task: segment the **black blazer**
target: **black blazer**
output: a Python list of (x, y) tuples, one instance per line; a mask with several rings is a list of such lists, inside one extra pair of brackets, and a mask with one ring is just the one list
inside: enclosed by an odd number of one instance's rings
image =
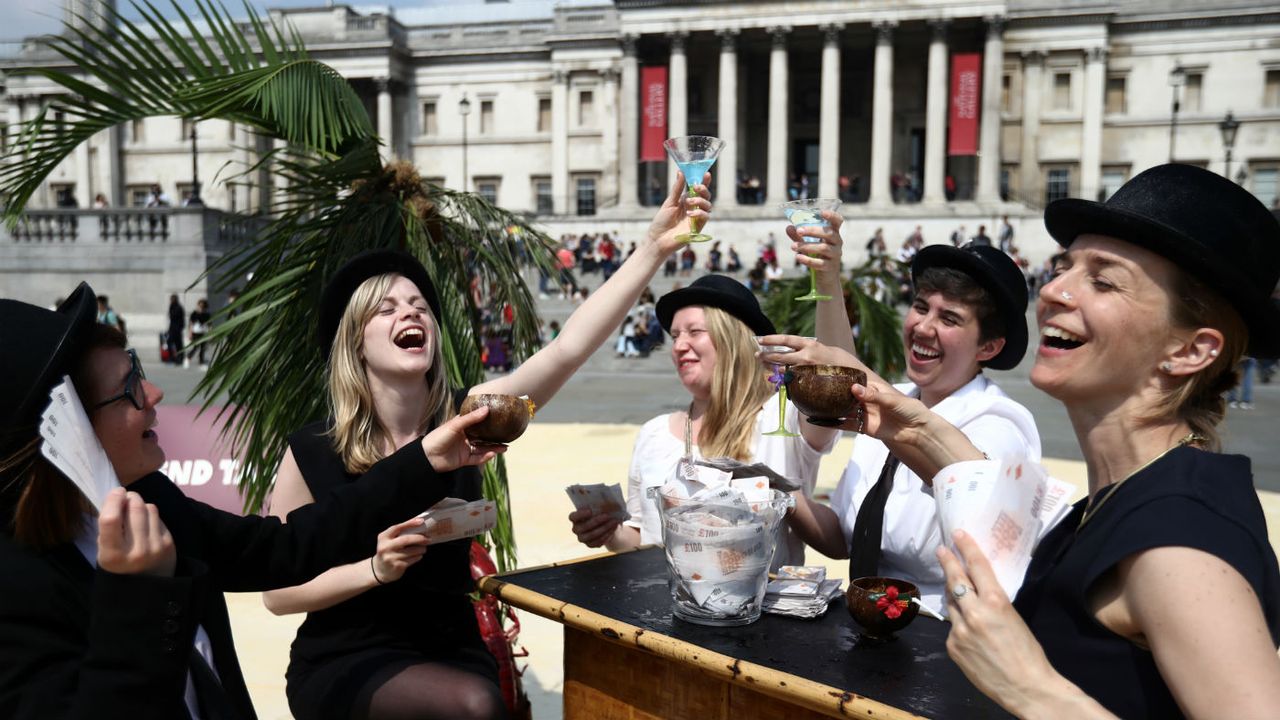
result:
[(233, 515), (189, 499), (163, 475), (154, 473), (128, 487), (156, 505), (178, 548), (179, 562), (174, 578), (114, 574), (90, 566), (73, 544), (38, 553), (0, 534), (0, 714), (14, 719), (113, 718), (170, 720), (190, 717), (182, 701), (196, 626), (203, 625), (210, 636), (214, 661), (230, 705), (242, 719), (256, 718), (235, 652), (223, 591), (263, 591), (304, 583), (330, 567), (372, 555), (378, 533), (444, 499), (447, 482), (431, 468), (419, 443), (412, 443), (374, 466), (360, 483), (353, 483), (290, 514), (285, 525), (275, 518)]

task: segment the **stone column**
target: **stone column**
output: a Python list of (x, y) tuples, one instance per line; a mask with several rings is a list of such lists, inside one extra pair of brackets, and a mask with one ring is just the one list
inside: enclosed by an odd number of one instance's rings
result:
[(606, 202), (617, 204), (619, 195), (618, 176), (619, 146), (619, 136), (616, 122), (620, 115), (617, 105), (618, 99), (619, 71), (609, 67), (601, 72), (603, 89), (602, 108), (597, 117), (605, 121), (601, 123), (603, 166), (601, 188), (601, 198)]
[(98, 166), (95, 171), (98, 182), (96, 192), (103, 193), (112, 207), (122, 207), (125, 203), (123, 192), (121, 170), (121, 134), (123, 130), (123, 125), (117, 125), (102, 132), (104, 143), (99, 147)]
[(1003, 71), (1003, 37), (1004, 17), (987, 18), (987, 32), (983, 60), (982, 105), (980, 124), (978, 173), (976, 200), (985, 203), (1000, 203), (999, 182), (1001, 160), (1000, 149), (1000, 130), (1001, 126), (1000, 101)]
[[(254, 135), (251, 128), (246, 123), (234, 124), (233, 134), (236, 160), (239, 165), (238, 173), (245, 173), (254, 161), (253, 153), (251, 149), (254, 143)], [(250, 176), (236, 177), (235, 197), (236, 211), (243, 213), (250, 213), (255, 211)]]
[(1106, 50), (1096, 46), (1086, 51), (1084, 86), (1079, 197), (1089, 200), (1096, 200), (1100, 189), (1102, 132), (1105, 86)]
[(736, 46), (739, 30), (727, 29), (716, 32), (721, 41), (719, 80), (718, 135), (726, 144), (712, 172), (715, 178), (713, 185), (716, 189), (715, 200), (717, 207), (724, 209), (736, 208), (738, 204), (736, 195), (739, 148), (738, 135), (738, 63)]
[(637, 36), (628, 34), (622, 37), (623, 51), (621, 71), (621, 83), (619, 145), (619, 209), (628, 212), (636, 210), (638, 206), (638, 153), (639, 131), (639, 76), (636, 49)]
[[(668, 35), (670, 40), (668, 122), (668, 137), (673, 138), (687, 135), (687, 59), (685, 50), (686, 32), (673, 32)], [(664, 191), (668, 190), (674, 181), (678, 168), (674, 162), (668, 162), (668, 176)]]
[(770, 27), (768, 31), (772, 39), (772, 46), (770, 58), (769, 109), (766, 192), (767, 201), (780, 204), (788, 199), (787, 188), (788, 175), (787, 170), (789, 135), (788, 119), (789, 107), (789, 75), (787, 41), (790, 27)]
[(932, 32), (928, 58), (924, 187), (923, 202), (930, 204), (939, 204), (945, 202), (945, 161), (949, 74), (948, 51), (946, 34), (949, 21), (944, 19), (930, 21)]
[(553, 202), (553, 214), (564, 215), (570, 212), (569, 184), (567, 151), (568, 143), (568, 73), (558, 69), (553, 74), (551, 105), (551, 175)]
[(1040, 51), (1031, 51), (1023, 54), (1023, 82), (1022, 129), (1020, 161), (1020, 194), (1024, 202), (1034, 203), (1041, 201), (1041, 185), (1038, 147), (1043, 84), (1043, 70), (1045, 53)]
[(378, 117), (377, 121), (378, 133), (384, 144), (382, 152), (385, 159), (392, 159), (397, 156), (395, 140), (393, 130), (393, 112), (390, 79), (385, 77), (375, 78), (377, 93), (377, 111)]
[(844, 27), (840, 22), (820, 26), (824, 36), (822, 56), (820, 94), (819, 173), (816, 195), (823, 198), (835, 198), (839, 197), (838, 182), (840, 159), (840, 108), (841, 58), (840, 35)]
[(869, 182), (869, 204), (886, 206), (891, 203), (890, 185), (892, 148), (893, 68), (893, 54), (892, 35), (896, 22), (882, 21), (874, 24), (877, 37), (874, 64), (871, 164)]
[(92, 169), (90, 159), (90, 152), (89, 141), (87, 140), (77, 145), (74, 152), (76, 179), (74, 195), (79, 208), (91, 208), (94, 192), (94, 184), (92, 180)]

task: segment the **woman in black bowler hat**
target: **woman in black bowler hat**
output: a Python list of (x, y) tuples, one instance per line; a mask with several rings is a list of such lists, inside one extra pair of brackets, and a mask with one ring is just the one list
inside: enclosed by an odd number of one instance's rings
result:
[[(1216, 428), (1225, 413), (1223, 394), (1234, 385), (1243, 353), (1269, 358), (1280, 352), (1280, 311), (1267, 300), (1280, 277), (1280, 223), (1248, 192), (1225, 178), (1192, 166), (1168, 164), (1135, 176), (1104, 203), (1073, 199), (1057, 201), (1046, 208), (1045, 225), (1064, 249), (1036, 305), (1041, 335), (1031, 382), (1066, 406), (1088, 467), (1089, 494), (1038, 545), (1017, 598), (1009, 602), (974, 539), (957, 532), (958, 557), (943, 549), (938, 553), (947, 576), (951, 614), (950, 654), (979, 688), (1021, 717), (1272, 717), (1280, 705), (1280, 575), (1246, 457), (1222, 454)], [(891, 443), (922, 476), (982, 455), (953, 428), (915, 402), (874, 386), (853, 390), (868, 402), (868, 430)]]
[[(679, 379), (691, 398), (687, 409), (652, 418), (641, 428), (635, 444), (628, 476), (628, 508), (632, 518), (623, 524), (606, 515), (593, 515), (590, 510), (576, 511), (568, 516), (578, 540), (591, 547), (605, 546), (614, 551), (662, 541), (657, 507), (645, 494), (648, 487), (659, 487), (675, 477), (688, 442), (695, 457), (731, 457), (742, 461), (761, 462), (780, 474), (802, 481), (805, 495), (812, 491), (821, 457), (833, 448), (838, 431), (801, 421), (795, 407), (787, 406), (785, 425), (796, 437), (767, 436), (778, 423), (780, 400), (758, 360), (756, 336), (770, 335), (776, 331), (752, 292), (735, 279), (720, 275), (705, 275), (684, 288), (667, 293), (656, 302), (656, 317), (671, 336), (671, 357)], [(778, 547), (773, 565), (803, 564), (804, 544), (788, 531)]]
[[(1026, 315), (1028, 292), (1022, 273), (1006, 253), (989, 246), (932, 245), (915, 254), (911, 267), (913, 297), (903, 322), (902, 337), (908, 382), (895, 386), (898, 391), (913, 396), (965, 433), (972, 443), (991, 456), (1017, 455), (1038, 463), (1041, 453), (1039, 432), (1031, 412), (1008, 396), (985, 371), (1012, 369), (1023, 359), (1028, 342)], [(901, 578), (918, 585), (922, 603), (935, 612), (945, 613), (945, 576), (934, 555), (943, 539), (929, 477), (922, 478), (900, 463), (886, 444), (874, 438), (859, 439), (829, 505), (799, 497), (789, 524), (806, 543), (831, 558), (849, 558), (849, 577), (888, 576)], [(815, 252), (815, 256), (799, 255), (802, 263), (813, 264), (821, 282), (839, 291), (840, 218), (832, 217), (830, 229), (804, 228), (804, 233), (825, 237), (825, 244), (799, 243), (799, 229), (788, 229), (797, 239), (796, 251)], [(817, 322), (849, 326), (843, 303), (819, 303)], [(784, 359), (804, 361), (803, 343), (799, 352)], [(851, 338), (843, 349), (853, 351)]]
[[(307, 580), (334, 564), (353, 560), (380, 529), (444, 498), (445, 478), (460, 466), (488, 461), (494, 453), (473, 451), (462, 430), (485, 417), (485, 410), (452, 420), (381, 467), (369, 483), (290, 515), (286, 524), (274, 518), (236, 516), (188, 499), (158, 470), (164, 459), (154, 410), (164, 394), (147, 379), (119, 329), (95, 323), (95, 294), (83, 282), (56, 312), (9, 299), (0, 300), (0, 564), (0, 705), (6, 717), (37, 720), (90, 717), (248, 719), (255, 717), (233, 645), (223, 591), (262, 590)], [(93, 429), (121, 485), (107, 495), (100, 512), (42, 454), (38, 427), (51, 390), (65, 376), (70, 376)]]
[[(676, 238), (691, 217), (704, 223), (711, 208), (705, 185), (698, 185), (700, 196), (686, 199), (684, 177), (677, 178), (638, 249), (573, 313), (556, 339), (509, 373), (471, 388), (448, 388), (440, 334), (440, 305), (431, 277), (421, 263), (408, 253), (380, 250), (359, 254), (328, 279), (319, 313), (320, 348), (327, 359), (331, 418), (307, 426), (289, 436), (289, 446), (276, 475), (270, 512), (280, 516), (363, 480), (402, 447), (455, 414), (465, 395), (493, 393), (527, 397), (541, 408), (616, 329), (666, 258), (680, 246)], [(329, 571), (303, 585), (265, 593), (264, 602), (273, 613), (308, 613), (292, 646), (286, 689), (292, 713), (300, 720), (323, 718), (443, 718), (451, 720), (505, 716), (498, 668), (482, 640), (469, 594), (474, 590), (469, 563), (470, 538), (426, 547), (406, 542), (420, 538), (395, 525), (380, 535), (372, 554)], [(473, 501), (481, 496), (481, 474), (472, 470), (452, 475), (448, 496)]]

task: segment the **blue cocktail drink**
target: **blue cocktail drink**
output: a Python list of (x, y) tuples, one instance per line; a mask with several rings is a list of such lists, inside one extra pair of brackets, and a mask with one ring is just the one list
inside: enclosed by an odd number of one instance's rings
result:
[[(684, 136), (669, 139), (664, 142), (664, 146), (669, 156), (678, 166), (686, 181), (689, 197), (697, 197), (693, 187), (702, 182), (705, 174), (716, 161), (725, 144), (721, 139), (708, 136)], [(713, 239), (710, 235), (701, 233), (696, 221), (690, 218), (690, 232), (676, 237), (680, 242), (704, 242)]]
[[(835, 199), (814, 198), (792, 201), (782, 204), (781, 208), (788, 221), (798, 229), (806, 227), (825, 227), (831, 224), (821, 216), (824, 211), (836, 211), (840, 206), (842, 201)], [(816, 271), (810, 267), (810, 290), (808, 294), (795, 298), (798, 301), (819, 301), (832, 300), (831, 296), (817, 293), (816, 284)], [(821, 239), (800, 235), (805, 244), (821, 244)]]

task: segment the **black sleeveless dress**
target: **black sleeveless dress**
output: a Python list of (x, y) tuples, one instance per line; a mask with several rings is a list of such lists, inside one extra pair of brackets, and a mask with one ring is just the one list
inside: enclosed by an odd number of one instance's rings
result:
[(1182, 713), (1156, 665), (1152, 653), (1119, 636), (1096, 621), (1089, 609), (1088, 595), (1098, 580), (1124, 558), (1155, 547), (1181, 546), (1201, 550), (1224, 560), (1247, 580), (1260, 602), (1274, 644), (1280, 642), (1280, 569), (1268, 539), (1265, 519), (1254, 486), (1248, 457), (1218, 454), (1185, 447), (1174, 450), (1128, 479), (1081, 529), (1085, 499), (1038, 545), (1014, 605), (1042, 645), (1052, 666), (1120, 718), (1181, 718)]
[[(481, 639), (469, 595), (474, 589), (469, 563), (470, 538), (429, 547), (421, 561), (410, 567), (399, 581), (376, 587), (325, 610), (309, 613), (292, 644), (286, 691), (291, 711), (298, 720), (348, 720), (354, 707), (368, 704), (374, 690), (404, 668), (423, 662), (442, 662), (483, 676), (498, 684), (497, 665)], [(318, 499), (346, 483), (358, 482), (361, 478), (347, 473), (326, 432), (327, 421), (306, 426), (287, 439), (312, 496)], [(452, 485), (447, 496), (470, 500), (481, 498), (481, 475), (476, 467), (468, 467), (443, 475)], [(405, 508), (405, 520), (427, 508)], [(376, 538), (369, 538), (368, 555), (376, 551)]]

